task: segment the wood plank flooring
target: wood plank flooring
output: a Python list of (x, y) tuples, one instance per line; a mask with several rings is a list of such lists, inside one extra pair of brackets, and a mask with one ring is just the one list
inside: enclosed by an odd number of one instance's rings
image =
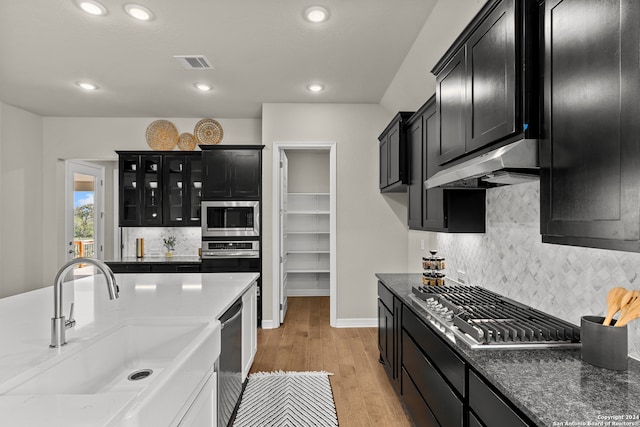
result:
[(290, 297), (288, 301), (288, 311), (284, 322), (279, 329), (258, 329), (258, 349), (250, 372), (271, 371), (313, 371), (324, 370), (335, 374), (330, 377), (340, 427), (363, 426), (412, 426), (382, 366), (378, 363), (377, 328), (330, 328), (329, 323), (329, 297)]

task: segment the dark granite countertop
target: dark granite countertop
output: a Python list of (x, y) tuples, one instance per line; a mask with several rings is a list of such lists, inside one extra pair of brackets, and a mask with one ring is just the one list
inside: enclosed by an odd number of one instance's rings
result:
[(159, 256), (157, 257), (145, 257), (141, 258), (133, 257), (123, 257), (119, 259), (104, 260), (108, 264), (125, 264), (138, 263), (143, 264), (147, 263), (160, 264), (200, 264), (202, 259), (198, 256), (175, 256), (171, 257)]
[(409, 297), (412, 287), (421, 284), (421, 274), (376, 274), (377, 278), (418, 315), (478, 372), (497, 388), (517, 407), (534, 422), (541, 426), (640, 426), (640, 361), (630, 358), (628, 370), (619, 372), (596, 367), (582, 361), (580, 349), (494, 350), (473, 350), (461, 342), (454, 343), (426, 319), (426, 312)]

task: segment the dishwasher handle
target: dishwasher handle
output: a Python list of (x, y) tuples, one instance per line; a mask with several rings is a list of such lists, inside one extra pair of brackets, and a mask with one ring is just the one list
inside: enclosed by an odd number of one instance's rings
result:
[(224, 328), (226, 324), (231, 323), (241, 315), (243, 306), (242, 299), (240, 298), (220, 317), (221, 329), (225, 329)]

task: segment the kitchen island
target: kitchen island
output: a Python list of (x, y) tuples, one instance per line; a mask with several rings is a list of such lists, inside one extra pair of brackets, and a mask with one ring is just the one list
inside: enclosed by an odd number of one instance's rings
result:
[[(506, 403), (505, 407), (520, 419), (516, 425), (557, 426), (608, 426), (640, 426), (640, 361), (630, 358), (628, 370), (619, 372), (599, 368), (582, 361), (580, 349), (490, 350), (474, 350), (460, 340), (453, 341), (428, 321), (426, 311), (411, 297), (412, 287), (421, 285), (422, 274), (376, 274), (379, 281), (402, 303), (403, 311), (402, 318), (417, 318), (426, 329), (438, 337), (438, 346), (445, 342), (454, 359), (460, 360), (461, 372), (453, 372), (454, 362), (450, 356), (446, 364), (438, 367), (434, 377), (443, 384), (448, 393), (450, 389), (453, 401), (460, 400), (465, 412), (469, 410), (469, 425), (474, 425), (476, 415), (490, 407), (486, 400), (473, 409), (474, 402), (481, 401), (473, 391), (482, 388), (482, 397), (494, 396)], [(401, 369), (405, 373), (404, 362), (411, 363), (407, 355), (401, 356), (403, 365)], [(414, 351), (410, 347), (403, 346), (401, 352)], [(401, 325), (402, 332), (411, 325)], [(439, 355), (435, 355), (428, 363), (434, 362)], [(406, 376), (401, 379), (405, 388)], [(430, 408), (437, 413), (438, 407)], [(485, 420), (485, 425), (493, 425)], [(405, 339), (404, 344), (411, 343)]]
[[(142, 394), (122, 387), (113, 392), (102, 395), (103, 389), (88, 388), (80, 393), (71, 387), (58, 393), (53, 386), (44, 387), (42, 392), (18, 392), (22, 384), (47, 369), (85, 351), (92, 346), (99, 346), (99, 340), (117, 332), (124, 325), (134, 329), (139, 325), (161, 336), (183, 328), (191, 335), (169, 366), (159, 370), (156, 383), (166, 381), (170, 371), (183, 368), (180, 359), (202, 354), (206, 360), (189, 361), (195, 366), (201, 362), (212, 373), (214, 362), (220, 352), (220, 328), (218, 319), (235, 301), (252, 288), (260, 274), (256, 273), (209, 273), (201, 274), (116, 274), (120, 295), (117, 300), (109, 300), (105, 281), (101, 275), (85, 277), (63, 285), (64, 313), (68, 313), (70, 302), (75, 302), (75, 326), (66, 332), (67, 344), (60, 348), (49, 348), (53, 307), (53, 286), (5, 298), (0, 300), (0, 334), (3, 342), (0, 348), (0, 417), (3, 423), (14, 426), (41, 425), (55, 426), (60, 425), (119, 425), (117, 419), (123, 416), (123, 411), (144, 403), (136, 400)], [(185, 377), (191, 376), (191, 386), (202, 387), (206, 378), (194, 378), (201, 374), (192, 368)], [(186, 401), (179, 405), (180, 416), (184, 415)], [(180, 397), (184, 400), (195, 398), (196, 392)], [(136, 347), (137, 342), (125, 342), (124, 346)], [(122, 422), (121, 425), (135, 425), (135, 420), (130, 423)], [(162, 394), (161, 386), (153, 395)], [(83, 368), (77, 363), (78, 372)], [(68, 382), (73, 383), (74, 379), (69, 377)]]

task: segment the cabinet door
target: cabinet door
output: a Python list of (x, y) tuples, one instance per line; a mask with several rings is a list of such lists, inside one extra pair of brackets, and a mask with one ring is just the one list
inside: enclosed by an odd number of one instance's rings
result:
[(387, 186), (389, 182), (389, 176), (388, 170), (389, 166), (388, 149), (388, 137), (386, 136), (380, 141), (379, 148), (379, 182), (380, 180), (379, 188), (381, 189)]
[(142, 204), (141, 208), (142, 216), (140, 225), (147, 226), (159, 226), (163, 224), (163, 196), (162, 173), (162, 156), (158, 155), (141, 155), (140, 158), (143, 176), (142, 199)]
[(380, 353), (380, 361), (383, 365), (386, 372), (390, 379), (393, 379), (393, 343), (392, 339), (393, 335), (393, 316), (389, 309), (384, 305), (380, 299), (378, 301), (378, 345)]
[[(424, 158), (425, 172), (425, 179), (430, 177), (440, 170), (439, 162), (439, 130), (436, 110), (435, 106), (426, 111), (423, 117), (423, 123), (426, 149)], [(424, 204), (422, 212), (423, 216), (423, 229), (431, 231), (442, 231), (446, 229), (447, 225), (447, 220), (444, 209), (444, 190), (441, 188), (433, 188), (426, 190), (424, 197)]]
[(261, 191), (261, 152), (257, 150), (235, 150), (231, 152), (230, 179), (230, 193), (232, 198), (244, 199), (249, 198), (259, 198)]
[(423, 159), (426, 159), (423, 150), (423, 119), (421, 116), (409, 129), (407, 135), (407, 143), (409, 150), (409, 164), (408, 211), (408, 224), (409, 228), (418, 230), (422, 229), (423, 209), (423, 200), (424, 188), (423, 183), (424, 179), (423, 172)]
[(141, 212), (141, 193), (140, 189), (143, 181), (140, 169), (140, 159), (138, 155), (119, 155), (119, 226), (136, 226), (140, 225)]
[(171, 226), (177, 226), (184, 225), (186, 220), (186, 213), (188, 206), (186, 173), (187, 169), (186, 158), (184, 155), (164, 155), (163, 172), (164, 208), (163, 214), (164, 220), (164, 225)]
[(637, 182), (640, 165), (639, 121), (640, 113), (640, 68), (639, 41), (640, 3), (631, 1), (586, 2), (577, 0), (552, 0), (545, 3), (544, 36), (545, 40), (544, 103), (544, 136), (540, 144), (541, 176), (541, 230), (543, 241), (626, 250), (640, 251), (640, 187)]
[(227, 198), (231, 196), (228, 182), (230, 175), (230, 155), (228, 151), (220, 150), (203, 150), (202, 156), (204, 165), (203, 184), (203, 199)]
[(246, 379), (252, 365), (257, 348), (257, 324), (256, 320), (257, 314), (256, 300), (257, 296), (257, 288), (255, 284), (243, 295), (242, 326), (242, 381)]
[(187, 185), (186, 189), (188, 198), (188, 205), (187, 210), (186, 225), (191, 226), (201, 226), (201, 205), (203, 181), (203, 162), (201, 156), (191, 156), (187, 158)]
[(406, 156), (404, 152), (405, 146), (401, 142), (402, 137), (401, 132), (401, 126), (398, 121), (389, 131), (388, 136), (388, 185), (394, 184), (403, 180), (404, 178), (403, 174), (405, 169), (403, 165), (406, 160)]
[(516, 99), (515, 95), (516, 81), (516, 37), (515, 0), (503, 0), (471, 36), (467, 42), (467, 111), (466, 152), (474, 150), (515, 133), (516, 129)]
[(440, 131), (440, 138), (438, 150), (438, 164), (442, 164), (464, 154), (465, 150), (466, 120), (466, 71), (465, 50), (463, 46), (438, 75), (436, 79), (436, 92)]

